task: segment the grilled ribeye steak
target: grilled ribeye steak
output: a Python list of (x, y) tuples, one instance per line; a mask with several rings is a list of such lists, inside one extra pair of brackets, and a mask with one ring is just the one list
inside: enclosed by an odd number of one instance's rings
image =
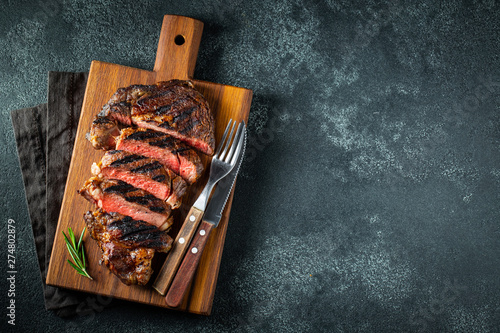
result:
[(165, 169), (163, 165), (158, 161), (142, 155), (138, 155), (127, 151), (115, 150), (107, 151), (99, 163), (92, 166), (92, 173), (97, 176), (121, 180), (135, 187), (151, 193), (158, 198), (167, 202), (173, 208), (177, 208), (180, 204), (180, 199), (185, 192), (187, 187), (186, 182), (179, 176), (169, 169)]
[(155, 226), (162, 230), (168, 229), (172, 223), (169, 219), (171, 208), (166, 202), (157, 198), (151, 194), (135, 187), (120, 180), (107, 179), (96, 177), (92, 177), (84, 184), (83, 188), (78, 191), (78, 193), (107, 212), (115, 212), (132, 217), (137, 220), (142, 220)]
[(116, 148), (134, 153), (138, 155), (146, 156), (157, 160), (169, 169), (179, 175), (190, 184), (194, 183), (201, 175), (203, 171), (203, 165), (200, 158), (194, 150), (181, 141), (164, 133), (152, 130), (139, 128), (125, 128), (121, 131), (121, 135), (116, 140)]
[(128, 216), (117, 213), (107, 213), (100, 209), (93, 211), (89, 211), (84, 214), (84, 219), (91, 236), (94, 239), (101, 242), (113, 242), (123, 247), (133, 249), (139, 247), (154, 249), (155, 251), (167, 253), (171, 248), (173, 240), (167, 233), (144, 221), (136, 220)]
[(215, 143), (214, 130), (214, 120), (207, 101), (194, 87), (191, 81), (172, 80), (151, 85), (134, 85), (124, 88), (119, 88), (104, 107), (92, 124), (89, 140), (97, 149), (111, 149), (112, 145), (111, 135), (116, 132), (113, 122), (127, 126), (136, 125), (143, 128), (148, 128), (168, 134), (184, 142), (190, 146), (208, 155), (213, 155)]
[(102, 257), (100, 262), (105, 264), (110, 270), (114, 274), (119, 277), (122, 282), (127, 285), (137, 284), (138, 285), (146, 285), (150, 279), (153, 272), (151, 264), (155, 251), (152, 249), (142, 247), (131, 249), (122, 246), (114, 242), (107, 242), (97, 241), (102, 251)]

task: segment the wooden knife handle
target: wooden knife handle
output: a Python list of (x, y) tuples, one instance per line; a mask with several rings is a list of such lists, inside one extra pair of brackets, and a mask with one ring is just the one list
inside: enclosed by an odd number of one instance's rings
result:
[(193, 240), (188, 252), (187, 252), (166, 296), (166, 302), (169, 307), (177, 307), (182, 304), (183, 299), (194, 276), (204, 249), (213, 226), (214, 225), (203, 220)]
[(193, 77), (195, 66), (203, 29), (203, 22), (188, 17), (173, 15), (165, 15), (164, 17), (159, 40), (154, 68), (156, 75), (156, 81), (164, 81), (172, 79), (189, 79)]
[(172, 248), (165, 261), (152, 287), (162, 295), (165, 295), (166, 291), (173, 279), (177, 270), (180, 265), (193, 236), (202, 218), (204, 212), (192, 206), (173, 244)]

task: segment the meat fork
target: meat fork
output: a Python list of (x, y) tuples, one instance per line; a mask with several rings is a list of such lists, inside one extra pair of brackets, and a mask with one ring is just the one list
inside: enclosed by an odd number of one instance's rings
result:
[(203, 216), (208, 200), (213, 188), (217, 182), (228, 174), (235, 166), (244, 144), (245, 136), (245, 127), (244, 122), (240, 123), (234, 135), (236, 122), (230, 119), (227, 125), (223, 136), (213, 157), (211, 162), (209, 178), (206, 185), (190, 210), (174, 242), (173, 246), (152, 287), (162, 295), (165, 295), (185, 254), (189, 244)]

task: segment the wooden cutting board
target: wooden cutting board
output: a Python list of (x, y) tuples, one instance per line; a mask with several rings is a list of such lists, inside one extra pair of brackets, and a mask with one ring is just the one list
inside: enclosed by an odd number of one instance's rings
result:
[[(91, 145), (85, 138), (94, 117), (117, 89), (133, 84), (150, 84), (165, 80), (176, 79), (192, 79), (204, 23), (187, 17), (166, 15), (163, 20), (154, 70), (150, 71), (97, 61), (92, 61), (71, 162), (46, 281), (50, 285), (103, 295), (167, 308), (164, 297), (157, 293), (150, 285), (156, 279), (154, 273), (147, 286), (126, 286), (104, 266), (98, 265), (101, 254), (96, 242), (86, 232), (85, 241), (90, 275), (95, 279), (92, 281), (78, 274), (66, 261), (70, 257), (67, 251), (62, 233), (71, 227), (78, 236), (85, 226), (82, 214), (95, 207), (76, 192), (91, 175), (90, 170), (92, 163), (100, 160), (104, 152), (93, 149)], [(234, 190), (233, 188), (220, 224), (212, 233), (201, 260), (194, 282), (180, 309), (194, 313), (209, 315), (211, 311)], [(237, 121), (248, 120), (252, 96), (252, 91), (247, 89), (197, 80), (193, 80), (196, 87), (207, 99), (214, 115), (216, 126), (216, 144), (221, 138), (226, 125), (231, 118)], [(190, 188), (183, 200), (183, 204), (176, 213), (176, 221), (170, 235), (174, 238), (189, 209), (194, 202), (207, 180), (209, 159), (200, 153), (206, 170), (202, 178)], [(155, 264), (156, 272), (160, 269), (164, 256), (157, 255)]]

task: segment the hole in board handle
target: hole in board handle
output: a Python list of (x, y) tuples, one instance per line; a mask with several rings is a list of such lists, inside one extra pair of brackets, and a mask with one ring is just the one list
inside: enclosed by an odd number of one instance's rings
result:
[(175, 44), (181, 46), (179, 45), (183, 45), (185, 43), (185, 39), (183, 35), (177, 35), (174, 39)]

